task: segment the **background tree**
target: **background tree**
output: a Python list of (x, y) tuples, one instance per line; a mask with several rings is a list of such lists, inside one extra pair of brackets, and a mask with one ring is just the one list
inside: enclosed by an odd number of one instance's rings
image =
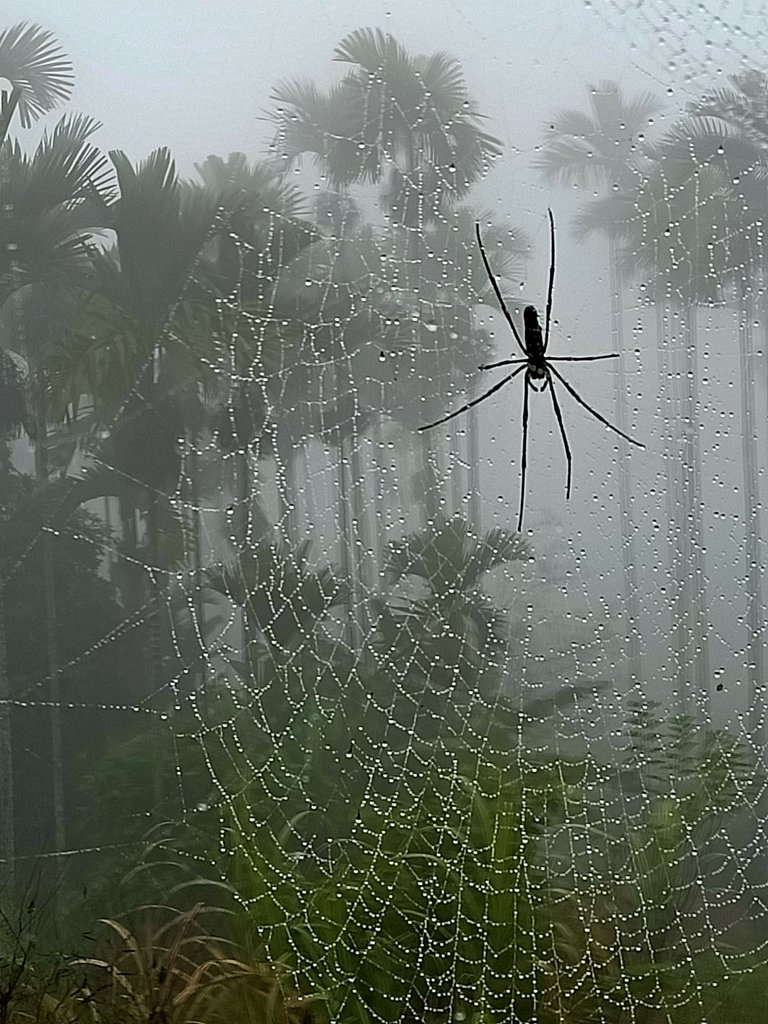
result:
[[(360, 29), (346, 37), (335, 50), (336, 60), (353, 66), (344, 78), (324, 96), (312, 83), (288, 82), (276, 88), (278, 141), (291, 163), (302, 153), (313, 153), (321, 161), (331, 187), (342, 191), (357, 183), (379, 185), (390, 231), (400, 238), (401, 259), (396, 260), (398, 279), (389, 283), (408, 296), (421, 285), (424, 234), (430, 224), (440, 221), (452, 205), (462, 199), (500, 149), (500, 142), (481, 129), (482, 117), (468, 93), (459, 62), (443, 53), (412, 57), (393, 37), (378, 30)], [(416, 491), (423, 496), (425, 521), (433, 520), (440, 507), (438, 454), (429, 431), (419, 435), (421, 469)], [(415, 321), (422, 347), (438, 356), (447, 340), (421, 309)], [(353, 387), (354, 381), (341, 382), (345, 390)], [(441, 390), (439, 379), (429, 384)]]
[[(31, 157), (25, 155), (18, 144), (6, 138), (0, 149), (0, 196), (3, 212), (0, 228), (0, 314), (3, 332), (2, 345), (20, 354), (27, 361), (30, 386), (30, 434), (35, 444), (35, 469), (38, 481), (48, 480), (48, 418), (45, 364), (49, 354), (60, 342), (72, 312), (77, 288), (81, 286), (88, 269), (88, 245), (91, 223), (87, 208), (89, 198), (108, 186), (107, 162), (89, 139), (99, 125), (87, 117), (63, 117), (52, 133), (46, 133)], [(59, 55), (48, 34), (28, 31), (9, 43), (8, 33), (3, 40), (15, 75), (21, 75), (21, 51), (32, 50), (30, 78), (37, 87), (29, 94), (19, 85), (5, 104), (6, 132), (13, 102), (26, 123), (65, 92), (67, 60)], [(54, 833), (55, 849), (64, 849), (65, 842), (61, 712), (60, 707), (57, 607), (50, 551), (45, 557), (43, 572), (46, 589), (46, 613), (47, 675), (50, 706)], [(45, 551), (52, 543), (48, 532), (41, 539)], [(46, 92), (46, 67), (50, 73)]]
[[(616, 82), (604, 81), (587, 87), (591, 114), (568, 108), (558, 111), (547, 129), (541, 154), (536, 163), (545, 180), (585, 188), (597, 186), (628, 198), (632, 197), (648, 165), (646, 135), (662, 103), (648, 92), (626, 100)], [(637, 555), (631, 497), (633, 491), (630, 460), (622, 459), (619, 464), (620, 519), (624, 590), (624, 605), (627, 611), (627, 637), (630, 679), (636, 681), (642, 678), (640, 642), (640, 611), (638, 601)], [(593, 220), (589, 223), (607, 237), (610, 278), (612, 352), (624, 354), (623, 296), (624, 283), (617, 245), (616, 225), (607, 218), (598, 226)], [(629, 427), (626, 403), (626, 382), (621, 358), (612, 363), (616, 426), (626, 433)]]
[[(684, 381), (684, 391), (678, 398), (680, 414), (669, 419), (682, 425), (682, 436), (668, 439), (667, 445), (682, 451), (678, 473), (668, 482), (669, 494), (682, 496), (670, 504), (670, 520), (675, 524), (671, 544), (677, 567), (672, 612), (676, 636), (678, 693), (689, 694), (691, 674), (696, 680), (696, 688), (706, 702), (710, 684), (706, 639), (708, 628), (704, 583), (701, 482), (698, 416), (696, 306), (722, 304), (728, 297), (727, 283), (734, 282), (739, 303), (750, 301), (749, 268), (757, 268), (759, 248), (756, 227), (763, 192), (764, 156), (740, 130), (713, 118), (695, 115), (682, 119), (653, 146), (653, 164), (633, 198), (611, 197), (588, 204), (580, 218), (580, 227), (588, 232), (611, 218), (621, 239), (627, 267), (638, 273), (650, 273), (649, 295), (658, 310), (668, 309), (661, 337), (677, 343), (675, 348), (661, 345), (662, 375)], [(744, 491), (747, 550), (754, 554), (758, 534), (755, 467), (754, 395), (749, 362), (751, 320), (740, 305), (739, 318), (742, 387)], [(762, 653), (758, 652), (761, 610), (759, 581), (753, 579), (756, 589), (749, 592), (751, 686), (756, 690)], [(750, 554), (746, 572), (749, 581), (752, 573)], [(681, 361), (679, 368), (671, 364), (675, 354)]]
[(745, 592), (747, 608), (748, 648), (747, 670), (750, 686), (751, 729), (755, 736), (765, 733), (765, 719), (761, 709), (766, 676), (765, 637), (767, 622), (762, 577), (759, 569), (761, 530), (758, 451), (757, 446), (759, 417), (755, 397), (755, 370), (757, 355), (754, 344), (755, 305), (761, 291), (755, 282), (762, 282), (764, 313), (767, 308), (765, 295), (766, 265), (762, 228), (768, 193), (768, 76), (754, 69), (730, 77), (731, 88), (712, 90), (690, 108), (695, 135), (695, 147), (691, 146), (691, 158), (716, 176), (722, 197), (719, 227), (722, 232), (720, 248), (722, 271), (734, 288), (738, 319), (739, 374), (741, 387), (743, 492), (745, 533)]
[(0, 74), (11, 84), (11, 92), (3, 90), (0, 96), (0, 145), (5, 142), (14, 116), (18, 116), (22, 128), (28, 128), (41, 117), (69, 98), (74, 82), (72, 64), (56, 42), (54, 34), (34, 24), (21, 23), (5, 30), (0, 36)]

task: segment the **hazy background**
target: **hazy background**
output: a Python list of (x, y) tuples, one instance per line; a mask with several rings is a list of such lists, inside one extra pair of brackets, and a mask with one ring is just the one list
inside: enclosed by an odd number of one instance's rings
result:
[[(344, 2), (260, 4), (252, 2), (181, 0), (114, 2), (12, 2), (4, 6), (5, 23), (30, 19), (51, 30), (72, 60), (77, 78), (70, 108), (96, 117), (104, 124), (95, 141), (104, 149), (121, 148), (135, 161), (160, 145), (170, 146), (184, 174), (208, 154), (242, 150), (254, 159), (264, 154), (273, 130), (265, 119), (274, 85), (287, 78), (307, 78), (325, 88), (342, 73), (332, 62), (333, 47), (352, 29), (369, 25), (391, 33), (412, 53), (446, 50), (462, 63), (471, 94), (488, 117), (487, 130), (504, 141), (504, 154), (473, 192), (473, 201), (491, 208), (498, 223), (522, 227), (532, 239), (533, 253), (519, 296), (543, 307), (548, 251), (546, 208), (553, 207), (559, 231), (552, 352), (597, 353), (610, 347), (608, 266), (602, 241), (574, 242), (569, 219), (586, 194), (580, 189), (548, 189), (532, 166), (548, 120), (560, 107), (586, 108), (586, 84), (613, 78), (628, 96), (649, 89), (667, 104), (657, 121), (663, 129), (695, 98), (745, 67), (765, 67), (768, 21), (759, 6), (736, 2), (529, 2)], [(564, 460), (548, 400), (533, 400), (526, 525), (538, 543), (539, 571), (547, 575), (546, 560), (562, 556), (569, 565), (563, 605), (578, 607), (591, 628), (622, 616), (622, 586), (616, 511), (617, 459), (631, 459), (647, 685), (655, 696), (669, 696), (665, 459), (659, 438), (655, 344), (646, 314), (634, 306), (635, 287), (625, 292), (625, 369), (630, 415), (647, 451), (630, 450), (562, 396), (574, 454), (574, 490), (569, 506), (564, 502)], [(704, 521), (713, 678), (728, 683), (717, 715), (743, 710), (745, 697), (736, 696), (744, 683), (743, 532), (739, 512), (739, 419), (734, 312), (724, 309), (710, 315), (700, 351)], [(513, 525), (518, 503), (520, 382), (483, 406), (481, 495), (485, 525)], [(608, 363), (569, 370), (567, 375), (585, 397), (611, 418), (612, 394)], [(764, 432), (765, 361), (758, 366), (758, 419)], [(499, 358), (512, 351), (506, 326), (497, 322)], [(617, 652), (605, 650), (607, 675), (616, 669)], [(298, 180), (310, 186), (316, 173), (306, 165)]]

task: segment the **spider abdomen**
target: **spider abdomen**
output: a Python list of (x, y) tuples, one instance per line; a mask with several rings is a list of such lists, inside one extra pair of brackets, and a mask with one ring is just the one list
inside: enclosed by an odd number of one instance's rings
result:
[(524, 330), (524, 342), (526, 353), (530, 363), (543, 369), (544, 351), (544, 342), (541, 328), (535, 307), (529, 305), (523, 310)]

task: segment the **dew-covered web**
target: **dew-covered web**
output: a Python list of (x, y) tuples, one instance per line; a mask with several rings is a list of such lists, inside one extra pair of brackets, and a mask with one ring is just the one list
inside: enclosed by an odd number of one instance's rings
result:
[[(605, 78), (563, 95), (512, 140), (481, 115), (472, 64), (371, 28), (345, 36), (329, 87), (289, 77), (272, 96), (270, 144), (262, 158), (208, 157), (186, 181), (163, 151), (129, 167), (114, 155), (104, 186), (104, 228), (89, 254), (95, 265), (60, 333), (51, 330), (42, 371), (29, 338), (45, 289), (4, 308), (2, 396), (25, 378), (32, 403), (44, 371), (47, 411), (8, 436), (3, 532), (0, 668), (4, 799), (18, 826), (2, 833), (8, 878), (54, 864), (71, 903), (143, 898), (144, 878), (198, 877), (229, 886), (263, 960), (281, 962), (317, 1020), (671, 1021), (748, 1020), (768, 973), (765, 841), (765, 620), (761, 524), (766, 446), (764, 210), (768, 199), (768, 80), (753, 45), (733, 43), (730, 80), (692, 54), (715, 47), (726, 16), (665, 5), (593, 4), (583, 14), (616, 42), (633, 38), (637, 90)], [(508, 371), (478, 365), (519, 355), (479, 256), (476, 221), (517, 328), (529, 302), (543, 315), (550, 255), (547, 207), (556, 211), (557, 261), (550, 355), (617, 354), (612, 361), (556, 364), (580, 397), (646, 448), (637, 451), (557, 388), (573, 457), (573, 495), (565, 502), (565, 457), (549, 394), (531, 392), (524, 530), (518, 533), (524, 376), (456, 419), (419, 431), (485, 391)], [(675, 69), (644, 56), (651, 35), (667, 32)]]

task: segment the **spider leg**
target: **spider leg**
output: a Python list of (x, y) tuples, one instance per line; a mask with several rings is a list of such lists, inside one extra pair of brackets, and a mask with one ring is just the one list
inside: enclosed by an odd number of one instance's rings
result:
[(547, 349), (549, 340), (552, 303), (553, 290), (555, 271), (555, 227), (553, 214), (550, 207), (548, 211), (550, 225), (551, 262), (550, 265), (545, 322), (544, 353)]
[(527, 364), (525, 362), (520, 367), (508, 375), (477, 398), (467, 403), (459, 409), (430, 424), (418, 428), (419, 431), (430, 429), (447, 421), (463, 413), (479, 403), (499, 390), (521, 372)]
[(608, 421), (599, 413), (582, 399), (575, 390), (559, 372), (554, 366), (549, 368), (553, 374), (557, 377), (574, 399), (597, 419), (610, 429), (617, 433), (631, 443), (641, 448), (645, 448), (645, 445), (631, 437), (613, 425)]
[(493, 273), (482, 241), (479, 222), (476, 222), (476, 234), (479, 247), (488, 277), (501, 307), (503, 313), (513, 332), (515, 339), (524, 355), (528, 355), (503, 297), (497, 281)]
[(529, 410), (529, 386), (527, 376), (524, 381), (524, 393), (522, 423), (522, 460), (521, 483), (518, 528), (518, 533), (522, 532), (523, 515), (524, 511), (525, 493), (527, 466), (527, 441)]
[[(595, 359), (616, 359), (623, 353), (619, 352), (607, 352), (603, 355), (552, 355), (547, 358), (547, 362), (591, 362)], [(526, 359), (500, 359), (499, 362), (484, 362), (477, 370), (496, 370), (497, 367), (512, 367), (518, 362), (526, 362)]]
[(529, 360), (525, 359), (510, 359), (488, 364), (483, 364), (477, 367), (481, 370), (485, 370), (500, 367), (500, 366), (513, 365), (525, 363)]
[(554, 388), (554, 382), (552, 376), (548, 373), (547, 378), (549, 385), (551, 397), (556, 418), (559, 426), (566, 455), (567, 467), (566, 500), (570, 498), (572, 475), (572, 456), (567, 437), (561, 410)]
[(614, 353), (576, 357), (548, 357), (547, 362), (560, 361), (591, 361), (605, 359), (618, 358), (621, 354), (617, 352)]

